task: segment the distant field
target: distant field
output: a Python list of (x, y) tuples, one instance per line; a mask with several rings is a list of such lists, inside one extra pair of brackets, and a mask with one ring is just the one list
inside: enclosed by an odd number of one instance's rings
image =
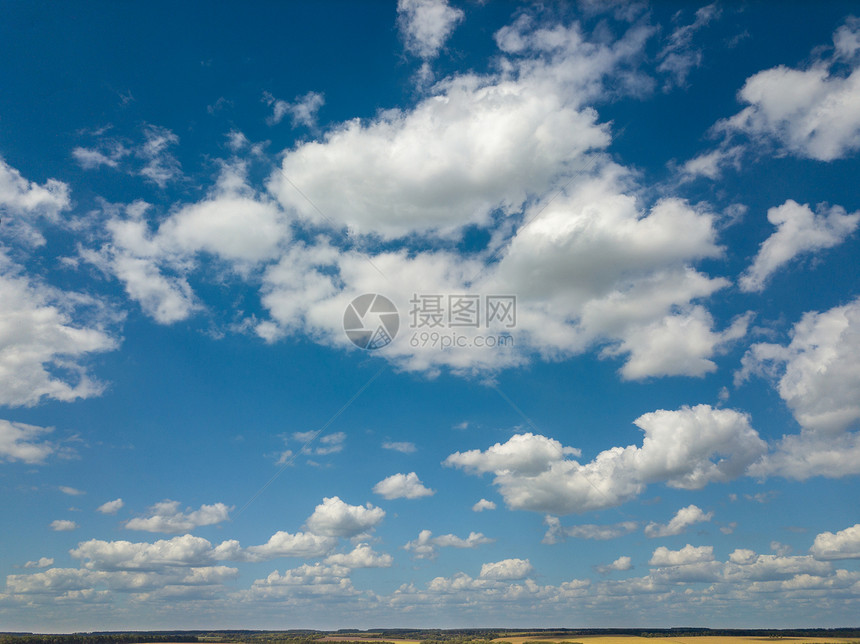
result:
[(369, 638), (358, 636), (330, 636), (322, 638), (318, 641), (329, 642), (366, 642), (370, 643), (383, 641), (387, 642), (391, 642), (395, 644), (419, 644), (419, 640), (401, 639), (389, 638), (385, 637), (381, 638)]
[(584, 635), (570, 635), (563, 637), (544, 637), (537, 634), (529, 636), (499, 637), (493, 641), (504, 641), (513, 644), (522, 644), (527, 641), (556, 642), (580, 642), (584, 644), (731, 644), (761, 644), (771, 642), (783, 642), (787, 644), (844, 644), (857, 641), (856, 639), (846, 638), (788, 637), (777, 638), (746, 636), (698, 636), (656, 637)]

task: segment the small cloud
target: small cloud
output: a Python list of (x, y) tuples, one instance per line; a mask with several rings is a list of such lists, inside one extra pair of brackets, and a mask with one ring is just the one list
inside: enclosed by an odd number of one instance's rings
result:
[(53, 520), (50, 525), (51, 529), (55, 531), (71, 531), (76, 529), (80, 526), (73, 521), (69, 520)]
[(712, 517), (714, 512), (704, 513), (698, 506), (691, 505), (680, 509), (667, 525), (662, 525), (652, 522), (646, 526), (644, 531), (646, 536), (650, 538), (670, 536), (678, 535), (684, 532), (689, 526), (699, 522), (708, 522)]
[(633, 568), (631, 556), (621, 556), (610, 564), (603, 566), (596, 566), (596, 570), (601, 574), (607, 574), (614, 571), (627, 571)]
[(124, 501), (120, 498), (105, 503), (101, 505), (97, 508), (97, 511), (104, 514), (114, 514), (124, 506)]
[(387, 441), (382, 443), (382, 447), (385, 449), (396, 451), (403, 453), (413, 453), (417, 451), (415, 444), (411, 442), (395, 442)]
[(58, 489), (63, 493), (67, 495), (75, 496), (84, 495), (85, 492), (72, 487), (66, 486), (59, 486)]
[(535, 570), (528, 559), (507, 559), (497, 562), (482, 564), (480, 575), (480, 579), (489, 579), (501, 581), (516, 580), (522, 579), (526, 577)]
[(722, 533), (727, 535), (733, 533), (737, 526), (737, 522), (732, 522), (728, 524), (719, 528)]
[(301, 126), (313, 129), (317, 124), (317, 113), (325, 102), (324, 95), (316, 92), (309, 92), (302, 96), (297, 96), (292, 103), (275, 98), (270, 92), (264, 92), (262, 101), (273, 108), (273, 114), (266, 120), (269, 125), (279, 124), (286, 116), (290, 116), (293, 129)]
[(24, 568), (43, 568), (48, 567), (54, 564), (54, 558), (42, 557), (36, 561), (29, 561), (24, 564)]
[(497, 506), (496, 503), (482, 498), (472, 506), (472, 511), (477, 512), (481, 512), (485, 510), (495, 510)]
[(377, 483), (373, 489), (374, 493), (378, 494), (389, 500), (400, 498), (414, 499), (434, 495), (435, 491), (423, 485), (415, 472), (411, 472), (407, 474), (398, 473), (388, 477)]

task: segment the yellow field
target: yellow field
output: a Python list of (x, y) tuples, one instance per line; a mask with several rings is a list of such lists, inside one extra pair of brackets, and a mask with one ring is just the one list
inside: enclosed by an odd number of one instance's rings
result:
[(653, 637), (647, 638), (635, 636), (570, 635), (565, 637), (542, 637), (538, 634), (529, 636), (501, 637), (493, 641), (504, 641), (513, 644), (522, 644), (527, 641), (556, 642), (582, 642), (582, 644), (748, 644), (761, 644), (771, 642), (782, 642), (786, 644), (845, 644), (856, 640), (840, 638), (789, 637), (780, 638), (756, 637), (716, 636), (689, 636), (667, 637)]
[(346, 641), (355, 642), (366, 642), (369, 644), (377, 643), (383, 641), (388, 642), (392, 642), (395, 644), (419, 644), (419, 640), (383, 638), (369, 638), (358, 636), (340, 635), (338, 636), (331, 636), (319, 639), (322, 642), (342, 642)]

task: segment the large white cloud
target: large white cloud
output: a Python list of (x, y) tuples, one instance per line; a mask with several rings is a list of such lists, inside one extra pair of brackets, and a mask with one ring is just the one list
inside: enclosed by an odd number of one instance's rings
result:
[(96, 301), (86, 295), (58, 290), (25, 275), (21, 268), (10, 261), (4, 250), (0, 248), (0, 337), (0, 405), (19, 406), (32, 406), (46, 399), (72, 401), (101, 394), (105, 387), (90, 375), (87, 360), (91, 355), (115, 349), (118, 343), (105, 328), (108, 321)]
[(767, 219), (778, 229), (762, 243), (753, 263), (740, 278), (739, 285), (743, 291), (762, 291), (768, 279), (773, 273), (799, 255), (836, 246), (857, 229), (860, 213), (847, 214), (844, 209), (838, 206), (827, 207), (820, 206), (817, 213), (813, 213), (807, 204), (801, 205), (792, 200), (787, 200), (783, 205), (768, 210)]
[(821, 560), (860, 559), (860, 523), (855, 525), (835, 533), (825, 532), (818, 534), (815, 539), (810, 551), (816, 559)]
[[(846, 45), (860, 32), (860, 28), (855, 21), (849, 21), (838, 30), (835, 39), (837, 47), (832, 57), (818, 60), (806, 69), (789, 68), (783, 65), (759, 72), (747, 79), (739, 94), (739, 99), (748, 104), (741, 112), (718, 124), (717, 128), (730, 132), (742, 132), (755, 138), (774, 142), (782, 149), (793, 154), (822, 161), (829, 161), (850, 155), (860, 147), (860, 71), (857, 59)], [(843, 63), (848, 63), (848, 72), (842, 72)]]
[[(562, 514), (581, 512), (619, 505), (637, 496), (651, 483), (663, 482), (672, 487), (687, 489), (699, 489), (712, 482), (728, 481), (745, 474), (748, 467), (766, 451), (766, 445), (750, 425), (748, 416), (733, 410), (712, 408), (706, 404), (672, 411), (660, 410), (643, 415), (633, 422), (644, 431), (642, 446), (613, 447), (600, 453), (590, 462), (583, 464), (566, 456), (572, 452), (559, 447), (554, 454), (535, 461), (520, 456), (527, 455), (533, 444), (551, 440), (541, 436), (517, 435), (503, 445), (496, 445), (483, 452), (478, 450), (450, 455), (443, 464), (481, 473), (493, 471), (494, 481), (510, 508)], [(512, 452), (504, 461), (493, 461), (494, 451)]]
[(762, 476), (773, 474), (802, 480), (814, 476), (836, 477), (860, 472), (860, 434), (855, 430), (860, 419), (860, 406), (856, 394), (860, 385), (860, 362), (856, 359), (860, 352), (860, 298), (823, 312), (807, 312), (793, 327), (788, 345), (761, 343), (752, 345), (742, 360), (743, 367), (736, 375), (736, 381), (740, 383), (752, 374), (760, 374), (772, 379), (780, 396), (786, 403), (801, 427), (801, 434), (788, 434), (776, 445), (776, 449), (751, 471)]
[(381, 522), (385, 515), (385, 511), (368, 503), (364, 506), (348, 504), (336, 496), (324, 498), (322, 503), (318, 505), (306, 522), (307, 528), (316, 535), (335, 537), (353, 537), (371, 530)]
[(126, 529), (152, 532), (175, 533), (190, 531), (197, 527), (218, 524), (228, 519), (230, 508), (222, 503), (204, 504), (197, 510), (187, 509), (183, 512), (179, 501), (166, 500), (155, 504), (150, 508), (148, 516), (134, 518), (124, 523)]

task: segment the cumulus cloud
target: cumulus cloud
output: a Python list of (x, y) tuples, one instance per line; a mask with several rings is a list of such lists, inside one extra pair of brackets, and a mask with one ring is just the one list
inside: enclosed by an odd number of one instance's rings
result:
[(54, 222), (57, 221), (59, 213), (69, 208), (71, 204), (68, 184), (54, 179), (48, 179), (42, 186), (24, 177), (19, 170), (9, 165), (4, 159), (0, 158), (0, 209), (3, 213), (4, 237), (14, 239), (28, 246), (42, 246), (46, 241), (35, 223), (41, 218)]
[(837, 30), (834, 40), (836, 47), (834, 56), (817, 60), (802, 70), (782, 65), (759, 72), (748, 78), (738, 96), (747, 106), (737, 114), (717, 124), (716, 129), (730, 133), (743, 133), (756, 140), (772, 142), (788, 153), (821, 161), (830, 161), (847, 156), (860, 147), (860, 113), (856, 108), (860, 95), (860, 71), (856, 57), (847, 55), (860, 30), (856, 21), (849, 21)]
[(385, 515), (385, 511), (368, 503), (364, 506), (358, 505), (349, 505), (336, 496), (324, 498), (322, 503), (316, 506), (315, 510), (306, 522), (307, 528), (316, 535), (335, 537), (353, 537), (371, 530), (381, 522)]
[(423, 485), (415, 472), (411, 472), (407, 474), (398, 473), (390, 476), (377, 483), (373, 488), (373, 492), (380, 495), (389, 500), (400, 498), (414, 499), (434, 495), (435, 491)]
[(189, 531), (201, 526), (218, 524), (228, 519), (230, 509), (224, 503), (217, 503), (210, 505), (203, 504), (197, 511), (187, 507), (184, 512), (180, 509), (181, 505), (179, 501), (165, 500), (151, 506), (149, 516), (135, 518), (125, 522), (124, 527), (131, 530), (138, 530), (150, 532), (176, 533)]
[(42, 557), (40, 559), (33, 561), (28, 561), (24, 564), (24, 568), (43, 568), (51, 566), (54, 564), (54, 558)]
[(496, 562), (483, 564), (481, 568), (480, 578), (484, 579), (503, 580), (513, 580), (522, 579), (533, 573), (534, 569), (529, 560), (525, 559), (512, 558)]
[(363, 543), (357, 545), (350, 553), (338, 553), (330, 555), (325, 559), (324, 563), (328, 565), (339, 566), (351, 569), (362, 568), (380, 568), (393, 566), (393, 557), (388, 553), (381, 554), (374, 551), (370, 545)]
[(497, 506), (495, 502), (482, 498), (472, 506), (472, 511), (477, 512), (481, 512), (485, 510), (495, 510)]
[(839, 244), (855, 231), (860, 221), (860, 212), (849, 214), (839, 206), (826, 207), (820, 204), (815, 214), (807, 204), (801, 205), (791, 199), (780, 206), (768, 209), (767, 220), (777, 228), (762, 244), (751, 266), (744, 272), (739, 281), (740, 289), (747, 292), (762, 291), (771, 275), (798, 256), (833, 247)]
[(622, 556), (610, 563), (611, 564), (596, 567), (597, 571), (602, 574), (607, 574), (614, 571), (627, 571), (633, 568), (631, 556)]
[(829, 532), (824, 532), (817, 535), (810, 550), (813, 557), (818, 560), (831, 560), (854, 559), (860, 558), (860, 523), (835, 533)]
[(465, 548), (470, 549), (484, 544), (493, 542), (493, 539), (487, 538), (481, 533), (472, 532), (464, 539), (452, 534), (439, 535), (433, 538), (431, 530), (426, 529), (421, 531), (416, 539), (405, 544), (404, 549), (413, 553), (414, 557), (418, 559), (434, 559), (438, 553), (438, 548), (443, 547)]
[(398, 0), (397, 6), (398, 18), (397, 22), (405, 45), (408, 51), (425, 60), (435, 58), (448, 38), (464, 17), (464, 11), (450, 7), (447, 0)]
[(0, 299), (3, 303), (0, 313), (0, 337), (4, 338), (4, 347), (0, 355), (0, 405), (19, 406), (32, 406), (47, 398), (67, 402), (100, 395), (105, 387), (89, 373), (87, 359), (94, 354), (116, 349), (118, 342), (104, 329), (109, 323), (96, 301), (86, 295), (58, 290), (37, 281), (26, 275), (22, 268), (12, 263), (0, 247)]
[(712, 408), (707, 404), (672, 411), (660, 410), (646, 414), (633, 421), (644, 433), (642, 446), (615, 447), (601, 452), (590, 462), (582, 464), (569, 456), (579, 452), (546, 437), (529, 434), (517, 435), (503, 445), (497, 444), (485, 451), (475, 450), (450, 455), (443, 464), (479, 474), (490, 472), (494, 474), (494, 482), (510, 508), (560, 514), (577, 513), (619, 505), (639, 495), (649, 483), (663, 482), (672, 487), (684, 489), (699, 489), (712, 482), (728, 481), (745, 474), (748, 467), (766, 451), (766, 445), (751, 426), (747, 416), (734, 410)]
[(19, 461), (30, 464), (36, 464), (43, 463), (47, 457), (55, 453), (58, 448), (54, 443), (45, 440), (40, 436), (53, 431), (53, 428), (47, 428), (20, 423), (16, 423), (0, 419), (0, 459), (8, 462)]
[(706, 513), (697, 506), (692, 504), (679, 510), (667, 525), (661, 525), (651, 521), (644, 529), (645, 535), (650, 538), (672, 536), (681, 534), (685, 531), (687, 527), (696, 523), (710, 521), (713, 516), (713, 512)]
[(696, 547), (688, 544), (679, 550), (671, 550), (663, 546), (659, 547), (654, 551), (648, 565), (658, 567), (688, 565), (691, 564), (714, 561), (713, 546), (702, 546)]
[(803, 480), (812, 476), (837, 477), (860, 472), (860, 434), (853, 430), (860, 419), (860, 404), (855, 393), (860, 385), (860, 368), (854, 358), (860, 351), (860, 298), (823, 312), (807, 312), (793, 327), (788, 345), (761, 343), (753, 344), (742, 359), (742, 369), (734, 376), (739, 384), (754, 373), (769, 378), (801, 427), (801, 433), (785, 435), (774, 448), (750, 473), (761, 476), (776, 475)]
[(58, 489), (63, 493), (67, 495), (73, 496), (77, 496), (87, 494), (83, 491), (69, 486), (59, 486)]
[(246, 273), (257, 263), (273, 259), (291, 234), (286, 217), (274, 203), (255, 194), (247, 183), (247, 169), (244, 163), (224, 164), (215, 183), (202, 201), (183, 205), (175, 210), (153, 230), (147, 216), (149, 205), (143, 202), (135, 202), (124, 207), (108, 207), (105, 226), (110, 240), (98, 249), (85, 251), (82, 256), (122, 282), (129, 297), (140, 305), (146, 314), (163, 324), (171, 324), (186, 319), (201, 307), (188, 282), (188, 276), (198, 266), (200, 257), (210, 257), (225, 262), (240, 274)]
[(124, 505), (124, 501), (120, 498), (114, 499), (116, 500), (106, 502), (98, 507), (97, 511), (104, 514), (116, 514)]
[(279, 557), (296, 557), (311, 558), (325, 556), (337, 545), (336, 537), (306, 532), (289, 533), (285, 531), (278, 531), (270, 537), (265, 544), (249, 547), (243, 550), (239, 547), (239, 543), (235, 541), (224, 542), (216, 548), (216, 552), (221, 559), (255, 561), (266, 560)]
[(71, 531), (76, 529), (79, 527), (77, 523), (71, 520), (53, 520), (50, 525), (51, 529), (55, 531)]

